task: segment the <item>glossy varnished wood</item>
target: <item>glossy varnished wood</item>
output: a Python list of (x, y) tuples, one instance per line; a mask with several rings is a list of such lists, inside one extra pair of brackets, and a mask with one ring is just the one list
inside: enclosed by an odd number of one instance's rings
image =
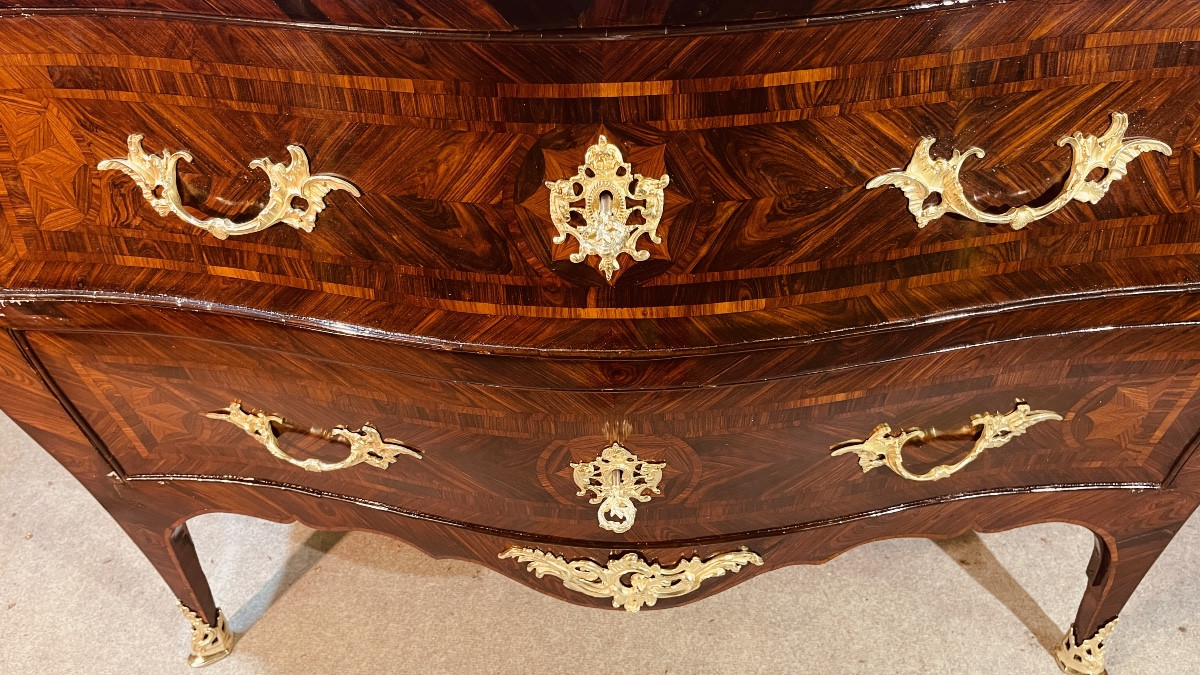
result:
[[(9, 386), (5, 411), (77, 476), (138, 542), (180, 599), (197, 600), (196, 610), (211, 622), (216, 618), (207, 585), (193, 557), (185, 555), (191, 548), (171, 542), (180, 538), (178, 524), (190, 516), (211, 511), (235, 512), (286, 522), (299, 520), (315, 527), (377, 531), (400, 537), (432, 555), (477, 561), (530, 586), (572, 602), (600, 607), (607, 603), (567, 592), (553, 579), (537, 579), (496, 558), (495, 553), (516, 541), (374, 509), (321, 509), (309, 495), (219, 482), (123, 481), (105, 474), (111, 469), (55, 398), (53, 385), (30, 351), (21, 352), (22, 337), (14, 334), (15, 341), (0, 342), (0, 370)], [(1159, 488), (1097, 488), (1081, 491), (985, 496), (843, 520), (743, 542), (765, 555), (767, 566), (750, 568), (708, 584), (680, 601), (693, 601), (783, 564), (817, 563), (859, 544), (904, 533), (911, 536), (950, 537), (968, 530), (991, 531), (1051, 520), (1081, 524), (1097, 533), (1097, 559), (1090, 568), (1093, 580), (1075, 623), (1083, 635), (1111, 619), (1170, 537), (1197, 505), (1196, 462), (1185, 462)], [(728, 551), (728, 544), (657, 549), (643, 552), (650, 559), (670, 563), (682, 556)], [(627, 549), (556, 547), (557, 554), (604, 559)]]
[[(623, 3), (516, 3), (146, 0), (134, 8), (108, 2), (0, 2), (0, 326), (0, 406), (85, 484), (146, 554), (176, 596), (211, 624), (217, 611), (186, 529), (186, 518), (212, 510), (394, 535), (433, 555), (476, 561), (538, 590), (587, 606), (608, 607), (496, 555), (514, 544), (600, 561), (631, 551), (662, 564), (749, 547), (767, 560), (655, 608), (696, 600), (779, 566), (820, 562), (865, 542), (896, 536), (944, 537), (1056, 520), (1090, 527), (1098, 541), (1075, 631), (1087, 637), (1114, 617), (1200, 498), (1197, 323), (1200, 319), (1200, 238), (1194, 206), (1200, 195), (1200, 9), (1193, 3), (1110, 0), (966, 2), (940, 8), (892, 0)], [(1053, 197), (1070, 167), (1060, 136), (1103, 132), (1113, 111), (1130, 115), (1130, 133), (1167, 142), (1173, 155), (1145, 154), (1097, 205), (1076, 202), (1019, 232), (946, 217), (919, 230), (898, 190), (865, 190), (869, 178), (904, 164), (920, 136), (937, 136), (936, 154), (979, 145), (989, 152), (962, 172), (970, 199), (992, 210)], [(588, 264), (569, 263), (574, 243), (554, 244), (544, 181), (570, 176), (600, 133), (619, 146), (638, 173), (671, 176), (659, 245), (608, 283)], [(152, 211), (128, 177), (95, 168), (143, 132), (148, 151), (189, 150), (196, 159), (179, 170), (185, 204), (199, 214), (247, 217), (263, 205), (267, 182), (245, 164), (302, 144), (315, 170), (346, 177), (364, 194), (335, 193), (309, 235), (282, 226), (223, 241)], [(1016, 396), (1063, 414), (939, 483), (911, 483), (883, 468), (863, 475), (853, 456), (829, 457), (830, 444), (867, 435), (876, 423), (954, 429), (977, 413), (1008, 410)], [(315, 475), (280, 462), (234, 427), (201, 415), (234, 399), (322, 428), (371, 422), (425, 451), (424, 459)], [(603, 532), (570, 479), (569, 463), (590, 460), (622, 425), (631, 451), (668, 464), (662, 488), (626, 535)], [(957, 459), (966, 439), (908, 447), (914, 468)], [(341, 450), (288, 434), (297, 451), (331, 459)]]
[[(765, 26), (818, 24), (858, 19), (866, 16), (914, 13), (929, 9), (909, 0), (753, 0), (749, 2), (704, 2), (664, 0), (637, 3), (598, 1), (559, 3), (515, 2), (511, 0), (466, 0), (449, 4), (435, 0), (372, 0), (350, 3), (327, 0), (230, 0), (200, 3), (178, 0), (141, 1), (134, 6), (119, 0), (101, 0), (84, 3), (50, 0), (3, 0), (0, 7), (28, 13), (79, 13), (82, 6), (115, 14), (199, 18), (240, 22), (270, 21), (303, 24), (310, 28), (379, 28), (402, 29), (428, 36), (464, 37), (480, 34), (492, 39), (528, 39), (535, 35), (540, 39), (620, 39), (634, 32), (679, 33), (761, 29)], [(955, 0), (958, 6), (978, 4), (979, 0)], [(613, 36), (611, 28), (627, 29)]]
[[(533, 385), (515, 370), (508, 382), (480, 384), (471, 366), (459, 365), (453, 377), (406, 374), (405, 359), (424, 360), (421, 350), (379, 349), (342, 338), (339, 352), (324, 350), (323, 358), (297, 356), (286, 344), (301, 337), (261, 324), (242, 342), (121, 334), (30, 332), (25, 338), (65, 395), (94, 428), (127, 477), (229, 480), (296, 487), (311, 493), (386, 505), (404, 512), (541, 540), (663, 542), (678, 539), (733, 540), (751, 531), (780, 529), (965, 493), (1114, 483), (1158, 484), (1167, 476), (1200, 421), (1200, 357), (1191, 328), (1150, 328), (1064, 334), (931, 353), (855, 368), (818, 369), (807, 374), (688, 388), (638, 385), (598, 388), (587, 382), (594, 364), (575, 363), (576, 387)], [(830, 446), (867, 435), (877, 423), (951, 430), (965, 426), (974, 414), (1009, 410), (1015, 397), (1063, 414), (1065, 422), (1042, 424), (1012, 446), (990, 451), (950, 481), (914, 483), (884, 471), (864, 475), (852, 457), (829, 457)], [(234, 401), (288, 417), (303, 427), (372, 424), (424, 452), (424, 461), (404, 460), (384, 471), (365, 466), (317, 475), (279, 461), (233, 426), (203, 416)], [(636, 528), (620, 536), (604, 532), (594, 522), (595, 507), (576, 495), (569, 464), (594, 459), (608, 443), (605, 430), (628, 426), (622, 442), (643, 458), (667, 463), (662, 495), (642, 507)], [(952, 462), (970, 443), (962, 434), (908, 448), (908, 463), (918, 466)], [(286, 441), (296, 452), (334, 460), (346, 451), (342, 445), (307, 442), (293, 434)], [(643, 364), (634, 360), (606, 364), (613, 371), (639, 371)], [(191, 333), (192, 315), (177, 316), (177, 331)], [(473, 366), (484, 374), (501, 357)]]
[[(1054, 296), (1166, 285), (1189, 287), (1198, 279), (1189, 208), (1200, 188), (1194, 176), (1195, 96), (1200, 15), (1178, 3), (1068, 3), (1070, 11), (1043, 12), (1041, 1), (733, 34), (566, 43), (332, 33), (288, 27), (219, 25), (197, 20), (57, 15), (4, 19), (5, 98), (0, 168), (13, 251), (3, 285), (9, 289), (75, 289), (194, 298), (493, 347), (594, 350), (699, 347), (788, 337)], [(903, 164), (920, 135), (939, 137), (938, 153), (977, 144), (990, 152), (964, 175), (975, 200), (996, 208), (1056, 191), (1069, 158), (1053, 141), (1075, 130), (1100, 134), (1114, 109), (1131, 114), (1132, 134), (1158, 137), (1177, 149), (1172, 158), (1146, 154), (1099, 205), (1075, 204), (1019, 233), (947, 218), (919, 231), (896, 191), (862, 189), (869, 177)], [(151, 150), (186, 148), (196, 156), (183, 181), (197, 209), (227, 215), (253, 211), (266, 185), (244, 166), (251, 158), (280, 155), (287, 143), (303, 143), (317, 169), (347, 176), (365, 192), (360, 200), (337, 194), (312, 235), (278, 228), (223, 243), (153, 213), (126, 177), (95, 171), (97, 160), (123, 154), (126, 135), (144, 132)], [(553, 245), (543, 180), (568, 176), (600, 132), (621, 145), (639, 172), (670, 175), (663, 245), (648, 262), (625, 265), (613, 288), (591, 267), (564, 260), (572, 244)], [(721, 54), (721, 59), (649, 59), (660, 53)], [(85, 59), (76, 54), (76, 39), (94, 47)], [(189, 59), (177, 58), (171, 45), (187, 43)]]

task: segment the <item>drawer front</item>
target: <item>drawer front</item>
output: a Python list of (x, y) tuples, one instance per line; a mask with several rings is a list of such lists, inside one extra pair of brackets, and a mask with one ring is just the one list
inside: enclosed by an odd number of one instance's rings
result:
[[(544, 349), (544, 334), (490, 317), (621, 321), (685, 319), (703, 327), (662, 338), (722, 344), (744, 338), (747, 323), (764, 339), (794, 335), (797, 323), (729, 320), (726, 315), (762, 311), (820, 314), (822, 327), (837, 328), (1066, 292), (1191, 282), (1197, 250), (1190, 208), (1197, 195), (1195, 91), (1200, 80), (1200, 43), (1176, 39), (1200, 26), (1194, 9), (1152, 10), (1143, 3), (1076, 2), (1065, 5), (1030, 0), (970, 9), (734, 35), (649, 38), (631, 43), (506, 43), (390, 36), (335, 36), (319, 31), (128, 18), (37, 17), (0, 19), (0, 62), (9, 74), (0, 84), (0, 172), (7, 241), (5, 286), (130, 292), (250, 304), (259, 309), (372, 322), (399, 331)], [(867, 183), (909, 163), (923, 136), (937, 140), (928, 151), (940, 159), (976, 146), (988, 154), (966, 158), (959, 172), (967, 202), (987, 213), (1051, 200), (1069, 189), (1072, 151), (1056, 142), (1073, 133), (1100, 138), (1116, 112), (1128, 115), (1127, 137), (1149, 137), (1164, 143), (1123, 164), (1125, 175), (1094, 203), (1075, 199), (1019, 230), (945, 215), (920, 228), (902, 191)], [(656, 230), (639, 235), (606, 279), (603, 254), (583, 254), (578, 237), (562, 233), (552, 217), (553, 183), (572, 177), (602, 135), (645, 180), (666, 176)], [(147, 153), (190, 152), (176, 167), (180, 206), (195, 217), (249, 221), (270, 205), (267, 174), (248, 165), (258, 158), (286, 165), (291, 144), (301, 148), (312, 172), (348, 180), (327, 195), (309, 233), (284, 223), (222, 240), (172, 214), (161, 215), (130, 177), (101, 162), (127, 157), (129, 135), (141, 133)], [(648, 331), (594, 332), (570, 329), (575, 348), (642, 347)], [(679, 59), (648, 73), (621, 50), (723, 54), (720, 60)], [(886, 53), (862, 48), (861, 33), (902, 33)], [(74, 51), (79, 40), (108, 46), (104, 55), (82, 60)], [(112, 37), (122, 31), (163, 37), (134, 47)], [(176, 58), (180, 41), (195, 45), (194, 60)], [(291, 43), (290, 56), (255, 45)]]
[[(852, 515), (920, 501), (1050, 486), (1162, 482), (1200, 421), (1195, 395), (1200, 386), (1200, 352), (1190, 328), (1144, 328), (1017, 340), (793, 377), (691, 389), (649, 388), (587, 391), (473, 384), (465, 371), (458, 382), (400, 374), (388, 366), (421, 355), (400, 351), (371, 365), (290, 355), (268, 347), (286, 340), (266, 329), (254, 346), (150, 335), (30, 333), (30, 342), (57, 382), (130, 476), (152, 479), (196, 479), (259, 482), (372, 503), (440, 519), (532, 537), (593, 541), (662, 542), (739, 534)], [(236, 401), (246, 413), (274, 413), (300, 430), (348, 427), (347, 434), (394, 440), (390, 463), (364, 445), (356, 462), (351, 447), (302, 433), (281, 432), (275, 449), (223, 415), (205, 416)], [(881, 423), (897, 432), (920, 427), (927, 435), (901, 444), (898, 467), (881, 462), (865, 473), (855, 452), (831, 453), (852, 439), (867, 440)], [(975, 443), (984, 413), (1010, 413), (1018, 396), (1028, 402), (1036, 425), (1008, 416), (1009, 429), (989, 422), (992, 442), (1016, 429), (1007, 442)], [(600, 526), (631, 505), (629, 528)], [(941, 464), (956, 469), (935, 480), (912, 480)]]

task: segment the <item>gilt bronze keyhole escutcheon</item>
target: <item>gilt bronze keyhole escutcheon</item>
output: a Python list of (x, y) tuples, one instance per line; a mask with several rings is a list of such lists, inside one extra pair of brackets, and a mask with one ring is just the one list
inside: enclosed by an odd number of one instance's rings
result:
[(663, 213), (665, 197), (664, 192), (670, 177), (665, 173), (659, 178), (648, 178), (633, 172), (632, 165), (625, 161), (620, 150), (601, 134), (597, 142), (587, 149), (583, 162), (575, 176), (544, 183), (550, 191), (550, 216), (558, 233), (552, 241), (558, 245), (566, 242), (568, 235), (578, 241), (579, 250), (569, 256), (572, 263), (581, 263), (591, 256), (599, 257), (598, 269), (610, 283), (620, 266), (619, 256), (624, 253), (634, 261), (646, 261), (650, 255), (649, 251), (639, 248), (638, 241), (645, 234), (655, 245), (663, 242), (657, 231)]

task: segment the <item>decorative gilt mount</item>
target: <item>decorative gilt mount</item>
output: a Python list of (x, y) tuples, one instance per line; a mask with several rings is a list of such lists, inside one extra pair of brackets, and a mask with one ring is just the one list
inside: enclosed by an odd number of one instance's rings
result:
[(1109, 623), (1099, 629), (1094, 636), (1080, 644), (1076, 644), (1073, 624), (1064, 639), (1054, 653), (1055, 659), (1061, 670), (1069, 675), (1105, 675), (1105, 642), (1118, 624), (1118, 618), (1113, 618)]
[[(908, 199), (909, 209), (921, 228), (949, 211), (981, 223), (1006, 224), (1017, 230), (1060, 209), (1074, 200), (1095, 204), (1106, 194), (1112, 184), (1127, 173), (1127, 164), (1143, 152), (1154, 151), (1170, 156), (1172, 149), (1164, 142), (1149, 138), (1123, 139), (1129, 120), (1124, 113), (1113, 112), (1110, 127), (1100, 138), (1078, 132), (1058, 140), (1059, 147), (1069, 145), (1072, 151), (1072, 166), (1061, 191), (1053, 200), (1039, 207), (1023, 206), (1010, 209), (1002, 214), (988, 213), (974, 206), (967, 197), (959, 177), (962, 164), (969, 156), (984, 157), (984, 150), (973, 146), (964, 153), (955, 149), (949, 159), (934, 159), (929, 151), (937, 139), (924, 136), (918, 143), (907, 167), (878, 176), (866, 184), (868, 189), (889, 185), (900, 188)], [(1088, 180), (1088, 175), (1098, 169), (1105, 171), (1097, 180)], [(926, 199), (937, 194), (937, 202), (926, 205)]]
[(917, 428), (894, 433), (889, 425), (885, 423), (876, 426), (867, 441), (857, 439), (833, 446), (832, 457), (855, 452), (859, 457), (859, 463), (864, 473), (881, 466), (886, 466), (905, 479), (917, 481), (936, 481), (954, 474), (976, 459), (984, 450), (1001, 447), (1039, 422), (1050, 420), (1063, 420), (1059, 414), (1046, 410), (1031, 410), (1027, 403), (1018, 400), (1014, 410), (1006, 414), (992, 413), (973, 415), (970, 426), (979, 428), (973, 448), (964, 458), (953, 464), (938, 466), (923, 474), (913, 474), (904, 467), (902, 453), (904, 446), (912, 440), (924, 440), (928, 434), (925, 430)]
[[(311, 472), (327, 472), (347, 468), (364, 462), (385, 470), (401, 453), (421, 460), (422, 454), (394, 439), (383, 439), (379, 431), (369, 423), (362, 426), (359, 431), (350, 431), (342, 426), (326, 431), (300, 429), (289, 423), (282, 417), (261, 412), (249, 413), (243, 410), (239, 402), (234, 401), (226, 409), (205, 414), (210, 418), (226, 421), (240, 428), (265, 447), (276, 457)], [(277, 429), (310, 433), (315, 432), (332, 442), (348, 445), (351, 451), (345, 460), (333, 463), (311, 458), (300, 460), (288, 454), (280, 447)]]
[(661, 481), (665, 463), (653, 463), (640, 459), (618, 443), (614, 442), (593, 462), (572, 463), (574, 481), (579, 488), (578, 496), (583, 496), (592, 491), (594, 495), (588, 503), (601, 505), (597, 514), (599, 526), (603, 529), (618, 533), (626, 532), (633, 526), (636, 515), (636, 507), (632, 500), (646, 502), (652, 498), (644, 492), (660, 493), (658, 486)]
[(98, 165), (99, 170), (120, 170), (132, 178), (141, 189), (143, 196), (160, 216), (174, 215), (193, 226), (206, 230), (219, 239), (261, 231), (281, 222), (304, 232), (312, 232), (317, 215), (326, 207), (324, 199), (331, 190), (345, 190), (357, 197), (361, 195), (356, 187), (342, 178), (326, 174), (310, 175), (308, 158), (301, 146), (287, 145), (290, 158), (289, 164), (272, 163), (268, 158), (255, 159), (248, 164), (266, 173), (270, 181), (269, 201), (260, 213), (249, 221), (238, 223), (226, 218), (198, 219), (184, 208), (177, 182), (176, 164), (181, 159), (192, 162), (190, 153), (164, 150), (161, 156), (149, 154), (142, 148), (142, 134), (133, 134), (128, 137), (128, 157), (102, 160)]
[(177, 602), (180, 610), (191, 625), (191, 633), (190, 637), (191, 649), (188, 659), (188, 664), (192, 667), (203, 667), (219, 661), (231, 653), (235, 639), (233, 633), (229, 631), (225, 617), (222, 611), (218, 608), (216, 626), (211, 626), (181, 602)]
[[(559, 234), (552, 241), (561, 245), (569, 234), (578, 241), (579, 251), (570, 255), (571, 262), (578, 263), (593, 255), (600, 257), (599, 269), (611, 283), (614, 272), (620, 268), (618, 258), (623, 252), (638, 262), (649, 258), (649, 251), (637, 249), (637, 242), (644, 233), (656, 244), (661, 242), (657, 229), (664, 208), (664, 191), (670, 180), (665, 173), (659, 180), (632, 173), (631, 164), (625, 162), (619, 148), (608, 143), (605, 135), (600, 135), (597, 143), (587, 148), (584, 164), (579, 166), (576, 176), (544, 183), (550, 191), (550, 216)], [(572, 225), (573, 214), (582, 219), (582, 225)], [(643, 201), (642, 205), (629, 205), (628, 200)]]
[[(610, 559), (605, 567), (587, 559), (571, 561), (539, 550), (514, 546), (499, 555), (500, 558), (515, 558), (520, 562), (528, 562), (527, 569), (539, 578), (549, 575), (562, 579), (565, 587), (592, 597), (603, 598), (611, 597), (614, 608), (622, 607), (628, 612), (638, 612), (642, 606), (654, 606), (658, 599), (683, 596), (696, 590), (704, 580), (737, 571), (747, 564), (762, 566), (763, 560), (759, 555), (744, 548), (738, 551), (720, 554), (703, 561), (698, 557), (682, 560), (673, 567), (666, 569), (657, 564), (648, 564), (636, 553), (629, 553), (618, 559)], [(628, 575), (628, 582), (622, 581)]]

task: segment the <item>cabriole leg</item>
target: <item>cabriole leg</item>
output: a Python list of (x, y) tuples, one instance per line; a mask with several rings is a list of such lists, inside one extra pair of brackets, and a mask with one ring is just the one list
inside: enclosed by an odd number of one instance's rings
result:
[(216, 606), (198, 558), (186, 524), (180, 525), (164, 534), (169, 528), (159, 528), (121, 521), (122, 526), (143, 552), (175, 595), (182, 613), (191, 625), (191, 651), (188, 657), (189, 666), (199, 667), (211, 664), (231, 654), (235, 636), (229, 630), (223, 613)]
[(1117, 624), (1117, 616), (1142, 579), (1185, 521), (1180, 521), (1165, 525), (1160, 523), (1153, 529), (1104, 535), (1097, 532), (1095, 539), (1095, 548), (1088, 566), (1088, 585), (1073, 624), (1054, 655), (1060, 668), (1070, 675), (1101, 675), (1105, 673), (1105, 642)]

